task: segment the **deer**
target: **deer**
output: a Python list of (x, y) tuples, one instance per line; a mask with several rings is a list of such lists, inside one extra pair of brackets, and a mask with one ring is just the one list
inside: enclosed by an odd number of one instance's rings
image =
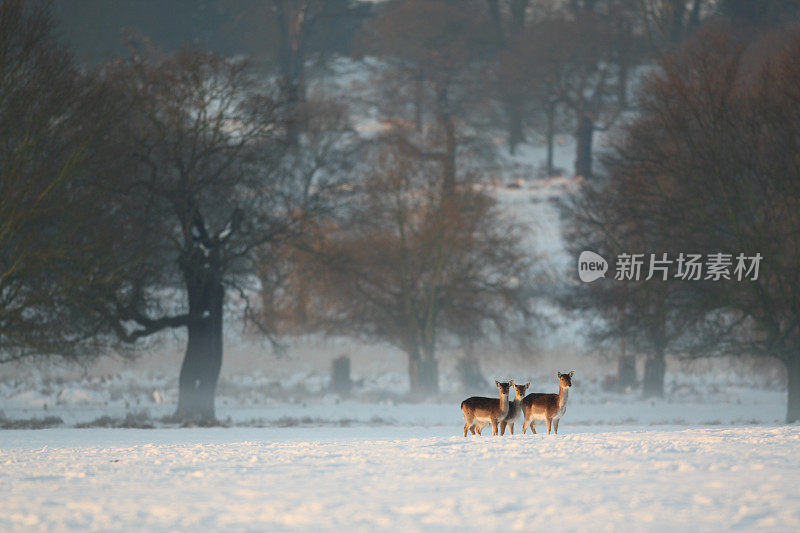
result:
[(515, 399), (509, 403), (509, 407), (508, 412), (503, 420), (500, 421), (500, 432), (501, 436), (504, 435), (506, 427), (508, 426), (510, 430), (510, 434), (514, 435), (514, 425), (519, 416), (522, 411), (522, 402), (526, 391), (530, 385), (530, 381), (524, 385), (513, 385), (515, 392)]
[(501, 398), (471, 397), (465, 400), (461, 404), (461, 409), (466, 421), (464, 427), (464, 438), (470, 430), (474, 436), (476, 433), (476, 426), (478, 426), (478, 430), (477, 434), (480, 435), (483, 425), (487, 423), (491, 423), (494, 437), (498, 434), (498, 426), (500, 422), (507, 415), (509, 407), (508, 397), (510, 388), (513, 384), (513, 380), (508, 382), (500, 382), (495, 379), (495, 383), (499, 390)]
[(565, 412), (568, 399), (568, 391), (572, 384), (571, 381), (574, 371), (570, 371), (567, 375), (557, 371), (557, 376), (559, 384), (559, 394), (534, 393), (528, 394), (522, 401), (522, 410), (524, 414), (523, 434), (525, 434), (528, 424), (534, 435), (536, 433), (535, 424), (536, 421), (546, 421), (548, 435), (551, 433), (551, 423), (557, 435), (559, 422)]

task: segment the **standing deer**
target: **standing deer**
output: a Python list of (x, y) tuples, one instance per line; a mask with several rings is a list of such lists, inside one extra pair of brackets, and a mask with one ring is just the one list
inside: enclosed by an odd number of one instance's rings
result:
[(471, 397), (465, 400), (460, 405), (466, 421), (464, 428), (464, 438), (469, 430), (476, 435), (476, 424), (478, 427), (478, 435), (485, 423), (492, 423), (493, 436), (498, 434), (498, 424), (507, 415), (509, 407), (508, 397), (510, 388), (513, 384), (513, 380), (501, 383), (496, 380), (494, 381), (500, 392), (500, 398), (475, 397)]
[(528, 424), (534, 434), (536, 433), (535, 424), (536, 421), (545, 421), (549, 435), (551, 431), (551, 422), (557, 435), (560, 418), (565, 414), (568, 397), (568, 391), (571, 386), (571, 381), (574, 371), (572, 371), (568, 374), (557, 373), (560, 389), (558, 394), (532, 393), (523, 398), (522, 407), (524, 414), (523, 435)]
[(526, 391), (530, 385), (529, 381), (526, 385), (513, 385), (515, 392), (515, 399), (509, 403), (509, 407), (508, 412), (505, 417), (500, 423), (500, 434), (503, 435), (507, 426), (510, 428), (510, 434), (514, 435), (514, 425), (519, 416), (522, 411), (522, 402)]

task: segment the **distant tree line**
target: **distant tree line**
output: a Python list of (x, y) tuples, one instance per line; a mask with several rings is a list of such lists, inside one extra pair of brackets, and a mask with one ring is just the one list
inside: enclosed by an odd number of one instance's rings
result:
[[(792, 1), (685, 0), (390, 0), (383, 2), (302, 0), (174, 2), (166, 15), (156, 2), (54, 2), (0, 0), (0, 362), (38, 355), (85, 357), (113, 350), (132, 353), (161, 331), (177, 328), (187, 331), (187, 349), (179, 380), (178, 420), (214, 420), (214, 396), (222, 360), (223, 319), (235, 310), (273, 342), (285, 334), (321, 332), (389, 343), (406, 352), (411, 392), (421, 396), (438, 391), (438, 350), (448, 345), (472, 354), (481, 341), (532, 339), (542, 287), (533, 253), (521, 249), (519, 232), (485, 188), (500, 138), (512, 153), (536, 133), (548, 145), (544, 174), (555, 174), (554, 147), (556, 135), (569, 131), (575, 139), (575, 174), (588, 179), (571, 212), (577, 236), (570, 242), (607, 253), (625, 248), (672, 251), (683, 245), (710, 251), (757, 247), (766, 259), (761, 282), (750, 284), (597, 284), (564, 300), (570, 307), (604, 313), (603, 336), (626, 339), (648, 355), (656, 393), (663, 385), (664, 354), (760, 353), (781, 359), (789, 372), (789, 420), (800, 417), (794, 291), (797, 279), (793, 225), (796, 87), (792, 24), (799, 12)], [(314, 87), (335, 67), (335, 56), (359, 62), (369, 84), (368, 102), (333, 99)], [(378, 125), (376, 133), (358, 135), (350, 105), (370, 108)], [(598, 166), (594, 148), (599, 130), (610, 144)], [(82, 60), (61, 40), (57, 19)], [(115, 50), (107, 56), (86, 51)]]
[[(157, 49), (170, 53), (188, 45), (227, 56), (246, 55), (261, 68), (278, 76), (290, 105), (302, 105), (311, 78), (325, 74), (328, 60), (337, 56), (361, 57), (368, 55), (402, 65), (403, 93), (395, 94), (414, 110), (413, 123), (418, 130), (427, 111), (446, 121), (453, 115), (452, 131), (464, 123), (505, 136), (510, 152), (535, 135), (544, 139), (549, 151), (542, 170), (549, 175), (557, 172), (552, 151), (556, 134), (569, 133), (575, 137), (574, 174), (591, 178), (596, 132), (609, 130), (624, 113), (634, 110), (629, 95), (654, 59), (674, 49), (707, 21), (722, 17), (741, 27), (756, 28), (798, 19), (797, 3), (786, 0), (567, 0), (560, 2), (540, 0), (387, 0), (383, 2), (303, 0), (179, 1), (162, 4), (126, 0), (115, 2), (62, 0), (53, 5), (69, 42), (74, 44), (80, 58), (97, 62), (125, 53), (126, 46), (145, 41)], [(299, 114), (290, 131), (302, 128), (303, 117)]]

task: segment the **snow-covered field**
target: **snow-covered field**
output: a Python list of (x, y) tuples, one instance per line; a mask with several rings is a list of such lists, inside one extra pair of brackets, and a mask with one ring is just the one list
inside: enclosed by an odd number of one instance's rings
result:
[[(316, 356), (261, 361), (273, 373), (243, 372), (237, 366), (255, 368), (258, 358), (237, 362), (234, 352), (217, 400), (217, 416), (229, 427), (179, 428), (160, 419), (175, 409), (175, 374), (142, 363), (134, 368), (95, 367), (82, 374), (66, 368), (19, 369), (0, 380), (0, 426), (14, 427), (14, 422), (57, 417), (50, 429), (0, 430), (0, 531), (271, 531), (275, 530), (598, 531), (747, 530), (798, 531), (800, 520), (800, 426), (779, 425), (785, 414), (786, 394), (780, 376), (762, 366), (757, 372), (742, 361), (685, 364), (669, 361), (665, 398), (643, 401), (637, 391), (611, 392), (604, 387), (604, 375), (613, 372), (613, 363), (561, 354), (535, 359), (497, 358), (492, 366), (497, 376), (533, 380), (533, 390), (556, 392), (555, 369), (577, 369), (560, 435), (516, 435), (461, 438), (463, 419), (458, 406), (466, 394), (443, 359), (442, 393), (422, 404), (405, 401), (404, 360), (393, 353), (350, 349), (357, 386), (348, 400), (326, 391), (329, 367), (323, 347), (316, 346)], [(113, 429), (96, 426), (120, 424), (156, 426), (152, 429)], [(496, 396), (488, 385), (486, 390), (468, 392)], [(343, 346), (328, 347), (331, 358)]]
[(656, 429), (570, 426), (564, 421), (561, 435), (459, 437), (452, 428), (238, 428), (130, 430), (120, 429), (66, 429), (0, 432), (0, 531), (207, 531), (344, 530), (525, 531), (717, 531), (722, 530), (797, 531), (800, 527), (800, 427), (664, 427)]
[[(786, 405), (785, 379), (776, 368), (753, 367), (759, 363), (733, 360), (685, 364), (669, 359), (664, 398), (642, 400), (637, 390), (614, 392), (606, 389), (604, 382), (614, 369), (613, 361), (593, 360), (585, 356), (554, 355), (533, 360), (497, 357), (488, 370), (485, 388), (465, 390), (454, 374), (453, 361), (442, 358), (441, 393), (423, 403), (409, 402), (405, 395), (408, 386), (402, 354), (375, 351), (362, 353), (351, 347), (354, 387), (350, 399), (329, 392), (330, 360), (338, 351), (329, 349), (330, 357), (321, 353), (285, 360), (248, 359), (252, 368), (272, 369), (272, 373), (253, 370), (248, 374), (233, 370), (223, 376), (217, 396), (217, 417), (228, 426), (294, 427), (389, 426), (457, 427), (463, 424), (459, 401), (470, 395), (497, 396), (491, 380), (512, 378), (520, 382), (531, 380), (531, 392), (558, 392), (555, 371), (576, 371), (565, 424), (587, 426), (627, 425), (632, 426), (778, 424), (784, 420)], [(164, 427), (162, 418), (174, 412), (177, 401), (177, 360), (174, 371), (153, 372), (137, 367), (96, 375), (77, 375), (68, 369), (20, 369), (16, 376), (2, 376), (13, 368), (0, 366), (0, 428), (39, 427), (38, 421), (51, 419), (46, 425), (57, 427), (127, 425)]]
[[(348, 400), (325, 391), (327, 361), (300, 360), (276, 362), (275, 375), (229, 373), (217, 399), (217, 415), (230, 427), (178, 428), (159, 419), (175, 410), (174, 378), (128, 369), (107, 377), (72, 375), (52, 369), (22, 372), (0, 382), (0, 423), (53, 416), (59, 419), (50, 429), (0, 430), (0, 531), (272, 531), (276, 530), (599, 531), (749, 530), (796, 531), (800, 529), (800, 426), (782, 426), (786, 397), (778, 376), (763, 369), (754, 373), (740, 361), (684, 367), (670, 360), (665, 398), (643, 401), (636, 391), (614, 392), (603, 389), (603, 374), (611, 368), (596, 361), (496, 360), (501, 375), (533, 380), (535, 390), (556, 392), (550, 368), (577, 369), (560, 435), (506, 435), (463, 438), (459, 403), (465, 394), (451, 378), (442, 379), (443, 393), (422, 404), (403, 400), (402, 360), (389, 353), (363, 359), (353, 350), (355, 378), (361, 383)], [(156, 429), (102, 429), (104, 415), (110, 424), (145, 424)]]

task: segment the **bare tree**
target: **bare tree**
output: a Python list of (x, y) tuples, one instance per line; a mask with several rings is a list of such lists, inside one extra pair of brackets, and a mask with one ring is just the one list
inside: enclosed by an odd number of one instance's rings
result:
[(779, 27), (788, 23), (796, 23), (800, 17), (800, 6), (795, 1), (775, 0), (764, 0), (755, 3), (745, 0), (719, 0), (716, 7), (719, 12), (728, 19), (737, 32), (746, 34)]
[[(732, 254), (728, 277), (669, 282), (665, 308), (683, 318), (686, 328), (673, 349), (686, 355), (703, 356), (723, 354), (765, 356), (780, 360), (786, 369), (788, 397), (787, 421), (800, 420), (800, 289), (798, 277), (800, 225), (797, 208), (800, 197), (797, 163), (800, 71), (800, 34), (795, 27), (742, 42), (725, 26), (703, 30), (674, 55), (666, 58), (646, 83), (638, 105), (642, 114), (626, 126), (608, 162), (608, 191), (615, 191), (625, 201), (617, 206), (620, 218), (599, 220), (597, 226), (606, 230), (626, 220), (637, 227), (652, 252), (695, 252)], [(764, 257), (756, 276), (751, 262), (745, 264), (750, 274), (737, 270), (737, 254)], [(642, 290), (660, 291), (659, 283), (642, 282)]]
[[(568, 307), (581, 313), (596, 325), (588, 332), (592, 341), (602, 343), (621, 342), (625, 347), (645, 356), (644, 377), (642, 391), (644, 397), (663, 396), (666, 364), (665, 355), (683, 352), (688, 329), (704, 315), (702, 310), (692, 308), (685, 286), (672, 280), (675, 272), (672, 268), (666, 281), (658, 270), (650, 280), (648, 268), (651, 253), (661, 260), (662, 242), (654, 233), (649, 220), (640, 215), (647, 206), (642, 184), (611, 176), (596, 183), (587, 183), (570, 207), (567, 240), (571, 252), (577, 257), (584, 250), (594, 250), (610, 261), (610, 271), (602, 281), (574, 286), (566, 294), (563, 300)], [(634, 279), (627, 279), (617, 273), (624, 267), (613, 260), (623, 254), (640, 254), (642, 264)], [(668, 252), (678, 252), (669, 247)]]
[(110, 109), (102, 88), (76, 68), (67, 49), (57, 41), (47, 5), (19, 0), (8, 0), (0, 3), (0, 362), (36, 355), (76, 356), (92, 353), (100, 339), (96, 338), (98, 323), (80, 309), (78, 302), (86, 287), (94, 286), (114, 276), (110, 271), (98, 278), (95, 257), (103, 254), (111, 226), (104, 205), (94, 197), (91, 159), (96, 155), (96, 141), (107, 129)]
[(519, 110), (530, 116), (538, 112), (542, 119), (544, 133), (548, 143), (547, 170), (553, 172), (552, 145), (557, 126), (565, 121), (563, 115), (573, 124), (576, 143), (575, 175), (592, 177), (592, 150), (595, 130), (608, 128), (627, 106), (627, 94), (631, 71), (642, 59), (640, 40), (635, 25), (636, 12), (630, 0), (610, 0), (601, 2), (574, 2), (566, 8), (545, 10), (534, 13), (524, 31), (520, 32), (498, 58), (495, 70), (504, 91), (518, 100), (528, 102), (528, 106)]
[[(624, 95), (627, 82), (627, 72), (632, 62), (630, 57), (621, 53), (621, 44), (629, 49), (632, 37), (627, 26), (619, 24), (617, 17), (626, 17), (625, 10), (594, 11), (592, 2), (591, 7), (583, 6), (566, 17), (544, 22), (537, 29), (545, 34), (543, 38), (553, 52), (549, 60), (560, 72), (553, 77), (556, 82), (555, 89), (563, 105), (573, 113), (575, 124), (576, 156), (575, 161), (575, 175), (592, 177), (592, 156), (594, 132), (598, 129), (607, 128), (618, 116), (624, 103), (619, 96)], [(553, 45), (554, 40), (559, 44)]]
[(335, 53), (348, 54), (351, 40), (363, 20), (369, 12), (368, 5), (354, 0), (267, 0), (262, 2), (245, 3), (232, 7), (234, 21), (230, 30), (234, 41), (238, 42), (255, 57), (263, 59), (268, 67), (274, 67), (282, 97), (286, 105), (285, 116), (287, 123), (286, 132), (288, 143), (298, 145), (300, 135), (306, 131), (311, 111), (307, 106), (310, 73), (323, 71), (327, 62)]
[[(491, 43), (483, 28), (482, 14), (473, 3), (452, 2), (445, 0), (426, 1), (420, 0), (396, 0), (388, 3), (369, 27), (373, 49), (384, 59), (388, 66), (384, 71), (385, 98), (381, 106), (385, 121), (389, 123), (391, 135), (399, 142), (408, 155), (420, 159), (437, 161), (441, 164), (442, 187), (446, 190), (455, 191), (457, 180), (457, 156), (460, 148), (466, 144), (469, 117), (473, 116), (479, 99), (477, 87), (480, 82), (480, 59), (484, 58)], [(413, 120), (407, 115), (410, 108), (413, 113)]]
[[(510, 0), (501, 2), (497, 0), (486, 0), (488, 12), (494, 38), (494, 47), (498, 53), (513, 53), (514, 45), (520, 38), (526, 27), (530, 0)], [(514, 80), (502, 75), (513, 76), (513, 73), (507, 70), (501, 70), (497, 86), (506, 116), (509, 151), (513, 154), (517, 145), (525, 141), (524, 123), (526, 98), (527, 94), (519, 89)]]
[(179, 381), (179, 400), (176, 416), (182, 419), (214, 420), (214, 394), (223, 356), (222, 331), (226, 290), (234, 289), (244, 296), (251, 285), (256, 252), (296, 231), (324, 202), (330, 191), (328, 177), (317, 172), (295, 173), (299, 152), (285, 150), (281, 99), (278, 91), (267, 92), (251, 77), (244, 63), (201, 52), (186, 51), (154, 62), (139, 58), (119, 62), (109, 75), (122, 99), (127, 100), (131, 113), (119, 133), (121, 156), (128, 156), (129, 172), (111, 191), (123, 206), (120, 217), (131, 217), (127, 227), (134, 233), (128, 253), (142, 253), (145, 258), (99, 311), (104, 312), (115, 332), (124, 340), (131, 343), (167, 328), (187, 328), (188, 343)]
[[(483, 339), (517, 339), (528, 333), (530, 313), (528, 282), (532, 277), (528, 260), (519, 248), (516, 231), (500, 217), (490, 197), (469, 187), (460, 187), (449, 197), (426, 177), (431, 165), (403, 155), (402, 151), (383, 149), (371, 156), (362, 183), (345, 218), (323, 229), (312, 249), (298, 257), (296, 268), (312, 281), (306, 326), (331, 333), (390, 343), (407, 353), (411, 394), (424, 395), (438, 391), (438, 347)], [(288, 305), (295, 300), (287, 294)]]
[(639, 0), (639, 14), (644, 27), (647, 38), (651, 47), (657, 50), (669, 50), (677, 46), (693, 31), (699, 28), (701, 21), (715, 2), (706, 0)]
[(544, 134), (547, 148), (545, 166), (547, 174), (551, 175), (555, 172), (554, 163), (554, 139), (559, 130), (567, 127), (566, 123), (571, 124), (572, 120), (564, 120), (564, 104), (558, 89), (560, 82), (560, 77), (564, 75), (563, 65), (551, 47), (560, 45), (550, 33), (546, 24), (542, 19), (532, 21), (527, 29), (518, 35), (496, 59), (494, 69), (498, 84), (502, 85), (504, 94), (512, 95), (512, 100), (528, 104), (518, 110), (520, 123), (526, 122)]

